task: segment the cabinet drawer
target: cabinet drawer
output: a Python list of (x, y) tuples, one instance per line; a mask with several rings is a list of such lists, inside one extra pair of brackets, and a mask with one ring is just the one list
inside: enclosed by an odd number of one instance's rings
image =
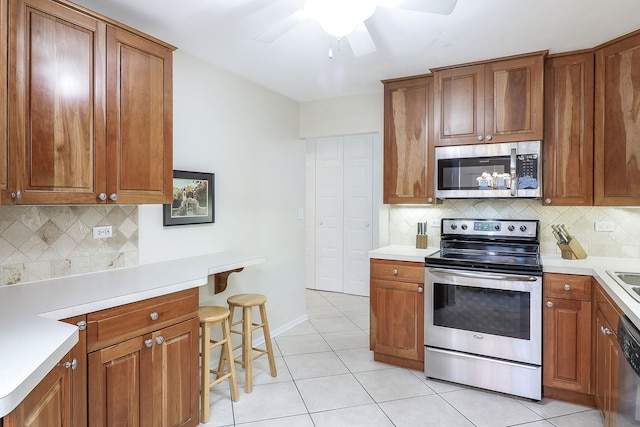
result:
[(91, 313), (87, 315), (87, 350), (90, 352), (138, 335), (146, 333), (196, 316), (198, 307), (198, 288), (187, 290)]
[(562, 274), (544, 274), (543, 278), (544, 286), (544, 293), (545, 297), (551, 297), (587, 301), (591, 301), (592, 297), (591, 276), (572, 275)]
[(372, 259), (370, 263), (370, 274), (371, 278), (377, 278), (390, 280), (415, 282), (420, 283), (424, 283), (424, 263), (400, 261)]

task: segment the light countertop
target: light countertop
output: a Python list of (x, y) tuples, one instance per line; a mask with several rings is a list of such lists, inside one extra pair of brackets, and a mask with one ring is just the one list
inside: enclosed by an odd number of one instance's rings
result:
[(0, 418), (14, 409), (75, 344), (78, 340), (77, 327), (57, 320), (205, 285), (210, 275), (254, 265), (264, 261), (265, 257), (249, 256), (221, 252), (200, 256), (61, 278), (0, 287)]
[[(543, 272), (548, 273), (556, 273), (593, 276), (636, 326), (640, 329), (640, 303), (631, 297), (606, 271), (640, 272), (640, 260), (632, 258), (587, 257), (581, 260), (566, 260), (557, 255), (542, 255)], [(425, 262), (425, 257), (439, 250), (439, 248), (417, 249), (411, 246), (397, 245), (389, 245), (370, 251), (369, 258), (416, 262)]]

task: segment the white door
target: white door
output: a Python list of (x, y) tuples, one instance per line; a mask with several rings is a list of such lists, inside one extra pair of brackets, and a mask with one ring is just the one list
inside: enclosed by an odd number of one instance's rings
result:
[(372, 209), (373, 193), (373, 178), (372, 174), (373, 166), (373, 135), (359, 135), (345, 137), (343, 146), (344, 166), (344, 281), (343, 292), (351, 294), (364, 295), (369, 295), (369, 278), (370, 274), (368, 252), (372, 247), (372, 228), (373, 213)]
[(316, 258), (316, 289), (337, 292), (343, 292), (343, 156), (342, 137), (338, 138), (322, 138), (316, 140), (316, 213), (315, 217), (316, 227), (316, 242), (315, 246)]

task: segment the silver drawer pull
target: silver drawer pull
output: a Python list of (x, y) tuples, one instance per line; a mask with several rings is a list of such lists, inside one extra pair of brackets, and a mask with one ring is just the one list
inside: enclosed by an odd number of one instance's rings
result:
[(393, 275), (398, 275), (398, 271), (397, 269), (393, 269), (392, 272)]
[(564, 284), (564, 289), (565, 291), (569, 291), (571, 290), (571, 286), (568, 284)]
[(64, 367), (67, 369), (71, 368), (72, 370), (76, 370), (77, 368), (78, 362), (76, 358), (75, 358), (70, 362), (66, 362), (64, 363)]
[(423, 293), (423, 287), (419, 286), (421, 287), (418, 287), (418, 293)]
[(153, 341), (152, 339), (148, 339), (144, 341), (145, 346), (149, 348), (151, 348), (153, 345)]
[(159, 345), (164, 343), (164, 338), (163, 336), (159, 336), (155, 339), (157, 344), (159, 344)]
[(546, 304), (547, 307), (552, 308), (554, 305), (552, 301), (547, 301)]
[(154, 321), (158, 319), (159, 318), (159, 314), (157, 312), (154, 312), (150, 313), (150, 316), (151, 320), (155, 320)]

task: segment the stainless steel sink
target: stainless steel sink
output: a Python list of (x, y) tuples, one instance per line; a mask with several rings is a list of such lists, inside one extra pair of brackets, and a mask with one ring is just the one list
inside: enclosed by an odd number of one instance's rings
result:
[(640, 302), (640, 273), (624, 272), (611, 271), (607, 271), (608, 274), (623, 288), (635, 299)]

